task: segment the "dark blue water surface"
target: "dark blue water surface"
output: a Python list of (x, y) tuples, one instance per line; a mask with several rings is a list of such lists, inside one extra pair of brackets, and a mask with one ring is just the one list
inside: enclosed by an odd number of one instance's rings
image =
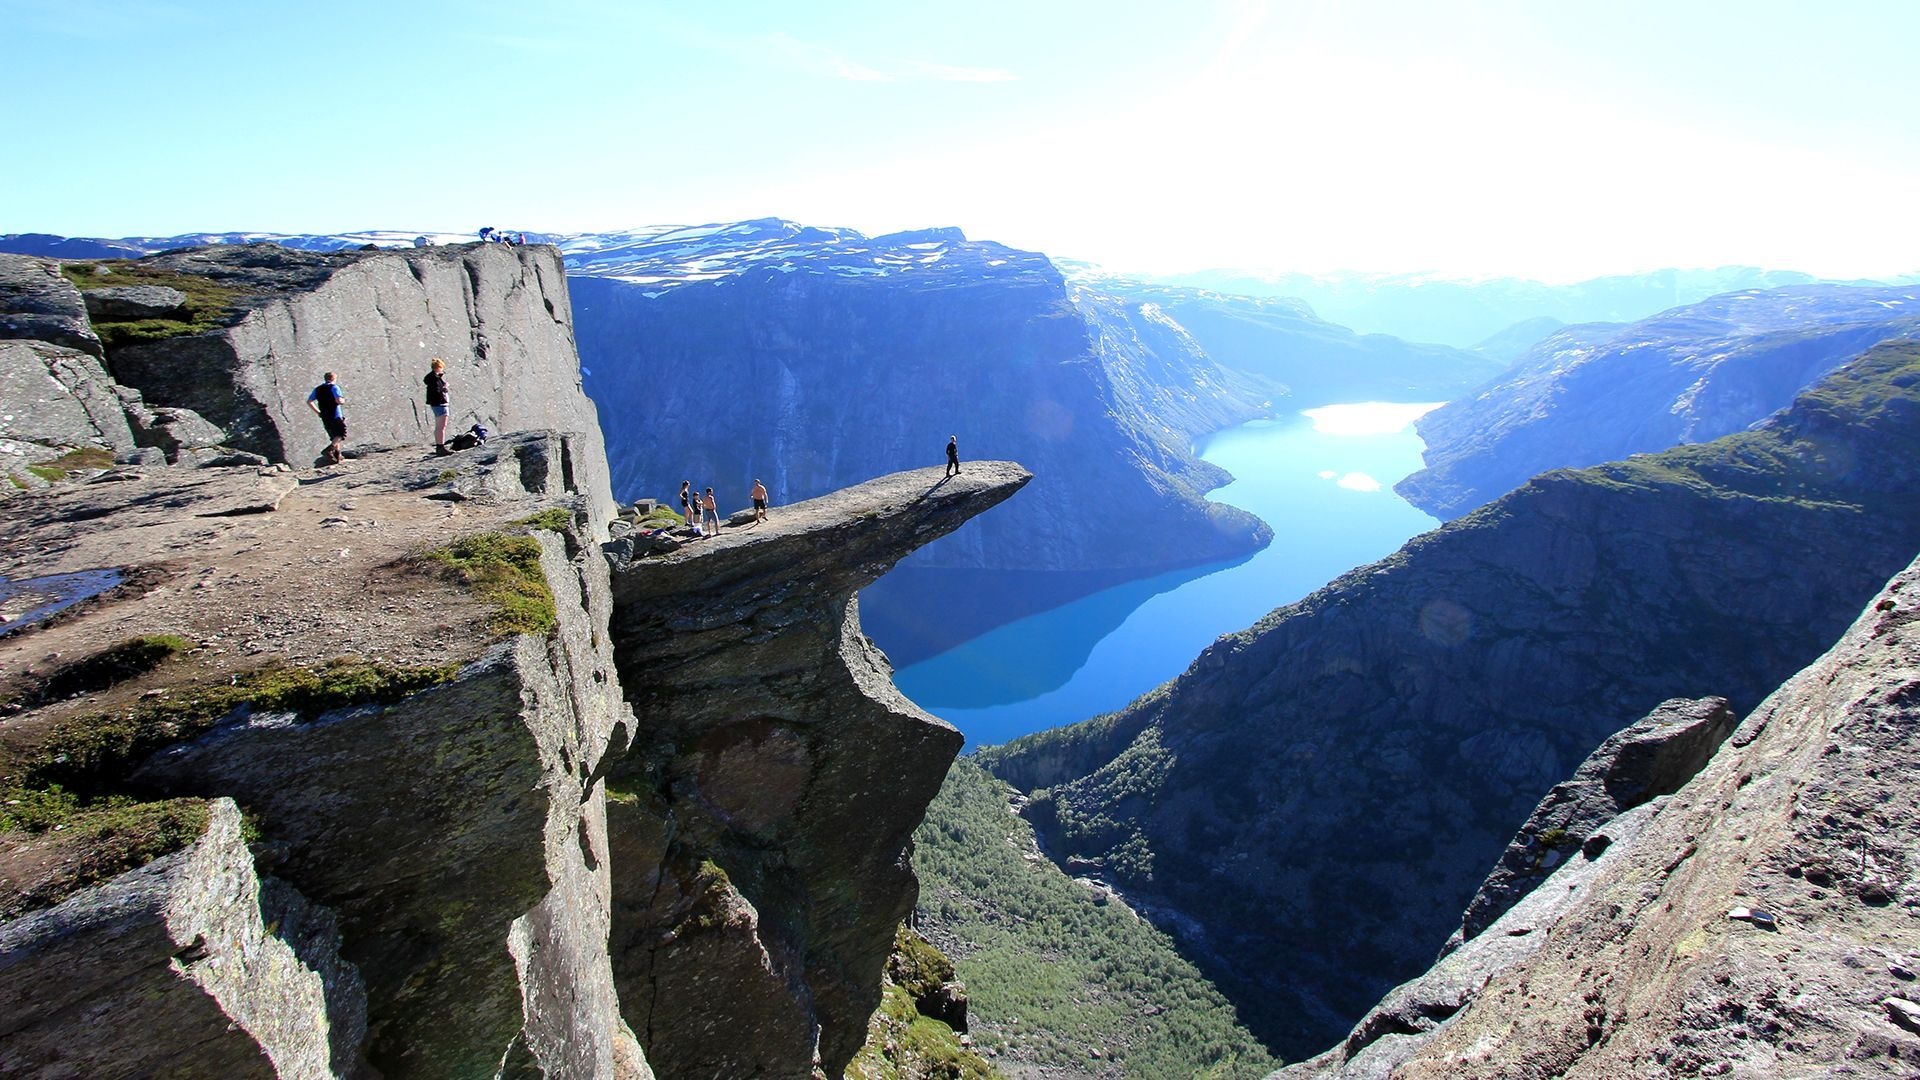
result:
[[(1276, 539), (1268, 548), (1245, 560), (1186, 569), (1115, 586), (1004, 625), (896, 671), (895, 682), (916, 703), (962, 729), (971, 745), (991, 744), (1117, 709), (1185, 669), (1203, 648), (1222, 635), (1246, 628), (1275, 607), (1297, 600), (1346, 571), (1385, 556), (1438, 522), (1394, 495), (1391, 485), (1420, 466), (1422, 445), (1411, 422), (1433, 405), (1368, 403), (1324, 407), (1282, 419), (1256, 421), (1219, 433), (1199, 446), (1200, 456), (1230, 471), (1236, 479), (1210, 496), (1254, 513), (1272, 525)], [(984, 589), (980, 602), (995, 602)]]

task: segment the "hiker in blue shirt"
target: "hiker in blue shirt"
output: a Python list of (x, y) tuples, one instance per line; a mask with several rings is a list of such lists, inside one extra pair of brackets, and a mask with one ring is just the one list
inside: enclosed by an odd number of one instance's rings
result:
[(335, 382), (335, 373), (327, 372), (323, 383), (315, 387), (307, 399), (309, 406), (322, 420), (331, 443), (326, 455), (332, 463), (339, 464), (343, 461), (341, 448), (347, 433), (344, 411), (344, 394)]

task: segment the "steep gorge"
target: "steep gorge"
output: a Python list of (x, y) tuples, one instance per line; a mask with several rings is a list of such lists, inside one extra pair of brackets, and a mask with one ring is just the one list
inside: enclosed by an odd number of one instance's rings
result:
[(1920, 547), (1920, 345), (1884, 345), (1824, 380), (1775, 421), (1717, 441), (1577, 472), (1555, 472), (1213, 645), (1180, 677), (1117, 714), (1018, 741), (985, 756), (995, 772), (1036, 796), (1027, 808), (1057, 857), (1086, 859), (1125, 891), (1178, 916), (1183, 946), (1227, 991), (1250, 1026), (1291, 1058), (1329, 1045), (1390, 985), (1419, 969), (1448, 936), (1474, 887), (1538, 798), (1602, 740), (1673, 695), (1721, 694), (1742, 713), (1827, 647), (1875, 589)]

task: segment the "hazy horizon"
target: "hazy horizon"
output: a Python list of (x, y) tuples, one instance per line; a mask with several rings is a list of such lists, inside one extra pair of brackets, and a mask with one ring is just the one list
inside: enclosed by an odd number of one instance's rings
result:
[[(970, 4), (686, 5), (563, 0), (537, 9), (496, 1), (260, 7), (231, 0), (0, 0), (13, 40), (17, 108), (0, 178), (0, 231), (90, 236), (168, 235), (238, 224), (286, 233), (341, 233), (393, 221), (465, 234), (483, 224), (574, 233), (608, 221), (732, 222), (766, 214), (875, 234), (934, 225), (1127, 273), (1161, 275), (1221, 268), (1571, 281), (1669, 267), (1776, 266), (1837, 279), (1902, 277), (1920, 269), (1920, 216), (1901, 211), (1920, 187), (1920, 137), (1904, 112), (1920, 84), (1904, 44), (1920, 37), (1920, 6), (1889, 1), (1818, 8), (1788, 3), (1623, 3), (1592, 9), (1501, 0), (1455, 6), (1220, 0), (1175, 10), (1153, 3)], [(141, 109), (140, 135), (95, 136), (92, 126)]]

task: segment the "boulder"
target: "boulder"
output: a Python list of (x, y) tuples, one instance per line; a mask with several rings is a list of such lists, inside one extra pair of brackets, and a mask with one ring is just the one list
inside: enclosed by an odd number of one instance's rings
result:
[(222, 446), (227, 441), (227, 433), (203, 418), (193, 410), (179, 407), (147, 407), (142, 404), (128, 404), (126, 414), (135, 442), (140, 446), (159, 447), (169, 460), (177, 462), (184, 451)]
[(87, 353), (42, 341), (0, 340), (0, 440), (12, 440), (53, 448), (99, 447), (120, 454), (132, 451), (136, 444), (111, 380), (97, 358)]
[(148, 319), (177, 319), (184, 315), (188, 297), (180, 290), (158, 285), (138, 285), (88, 289), (82, 293), (87, 313), (92, 318), (107, 321), (130, 321)]
[(0, 928), (0, 1073), (10, 1076), (121, 1076), (340, 1077), (360, 1075), (360, 1047), (366, 1031), (365, 999), (359, 972), (341, 957), (337, 920), (286, 884), (257, 874), (236, 804), (225, 798), (209, 802), (209, 824), (198, 843)]
[(609, 519), (614, 511), (597, 412), (583, 389), (574, 342), (566, 277), (556, 249), (485, 244), (374, 251), (308, 252), (262, 243), (184, 249), (148, 257), (141, 265), (165, 272), (207, 278), (238, 295), (234, 323), (208, 332), (125, 345), (114, 350), (115, 377), (142, 392), (149, 403), (188, 408), (226, 432), (225, 445), (301, 466), (316, 460), (330, 440), (304, 400), (328, 370), (337, 373), (353, 445), (430, 445), (433, 419), (424, 403), (422, 378), (432, 357), (445, 359), (452, 400), (451, 430), (460, 431), (477, 422), (494, 432), (545, 429), (573, 432), (578, 449), (563, 465), (593, 497), (597, 515)]
[(79, 289), (60, 274), (58, 264), (52, 260), (0, 253), (0, 339), (35, 339), (104, 357), (102, 344), (93, 330)]

